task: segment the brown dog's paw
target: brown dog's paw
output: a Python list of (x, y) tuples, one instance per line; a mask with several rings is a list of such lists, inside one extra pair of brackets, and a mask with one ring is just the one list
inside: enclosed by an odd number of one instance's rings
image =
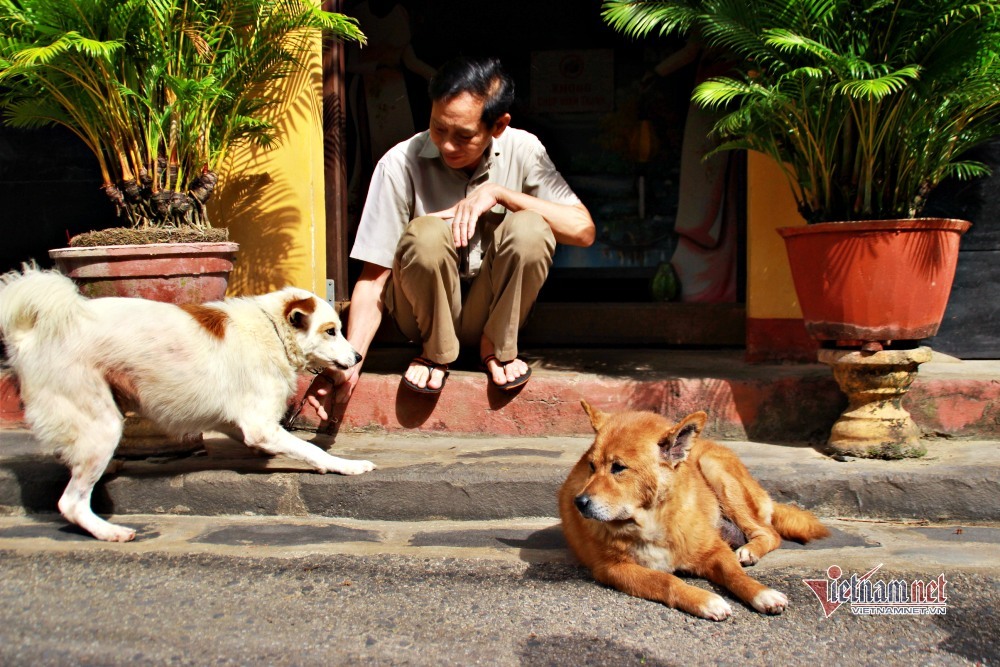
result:
[(712, 593), (709, 598), (699, 606), (695, 613), (699, 616), (706, 619), (716, 621), (721, 621), (725, 620), (732, 615), (732, 609), (728, 602), (720, 596)]
[(758, 611), (762, 613), (773, 614), (780, 614), (788, 607), (788, 598), (782, 593), (773, 589), (766, 589), (755, 596), (752, 602), (752, 606)]
[(749, 546), (743, 546), (736, 551), (736, 555), (741, 565), (748, 566), (756, 565), (759, 561), (759, 557), (755, 555)]

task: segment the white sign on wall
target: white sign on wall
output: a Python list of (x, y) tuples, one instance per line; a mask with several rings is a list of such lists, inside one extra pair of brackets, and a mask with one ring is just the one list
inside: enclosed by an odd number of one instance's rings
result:
[(614, 56), (612, 48), (586, 50), (535, 51), (531, 56), (530, 96), (532, 112), (549, 113), (582, 112), (606, 112), (614, 109)]

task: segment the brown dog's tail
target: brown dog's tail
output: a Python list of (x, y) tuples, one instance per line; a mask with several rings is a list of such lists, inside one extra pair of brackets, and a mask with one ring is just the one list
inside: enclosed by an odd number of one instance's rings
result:
[(812, 513), (787, 504), (774, 503), (771, 523), (781, 536), (783, 538), (802, 543), (830, 536), (830, 532)]

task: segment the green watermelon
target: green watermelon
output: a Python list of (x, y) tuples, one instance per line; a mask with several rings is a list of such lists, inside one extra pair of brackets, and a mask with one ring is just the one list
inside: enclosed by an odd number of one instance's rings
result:
[(671, 301), (676, 300), (679, 295), (679, 282), (675, 271), (671, 263), (665, 262), (659, 265), (655, 274), (651, 280), (650, 287), (652, 299), (655, 301)]

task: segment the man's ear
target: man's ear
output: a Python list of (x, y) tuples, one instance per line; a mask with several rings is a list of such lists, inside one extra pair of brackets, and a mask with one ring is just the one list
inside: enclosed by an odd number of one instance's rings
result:
[(608, 415), (594, 408), (587, 403), (587, 401), (582, 399), (581, 404), (588, 416), (595, 431), (599, 431), (606, 422)]
[(505, 113), (496, 120), (491, 130), (491, 134), (493, 138), (499, 138), (507, 127), (508, 127), (511, 121), (511, 116), (509, 113)]
[(668, 431), (658, 444), (660, 451), (661, 460), (675, 467), (687, 458), (692, 447), (701, 433), (707, 421), (707, 413), (699, 411), (687, 416)]

